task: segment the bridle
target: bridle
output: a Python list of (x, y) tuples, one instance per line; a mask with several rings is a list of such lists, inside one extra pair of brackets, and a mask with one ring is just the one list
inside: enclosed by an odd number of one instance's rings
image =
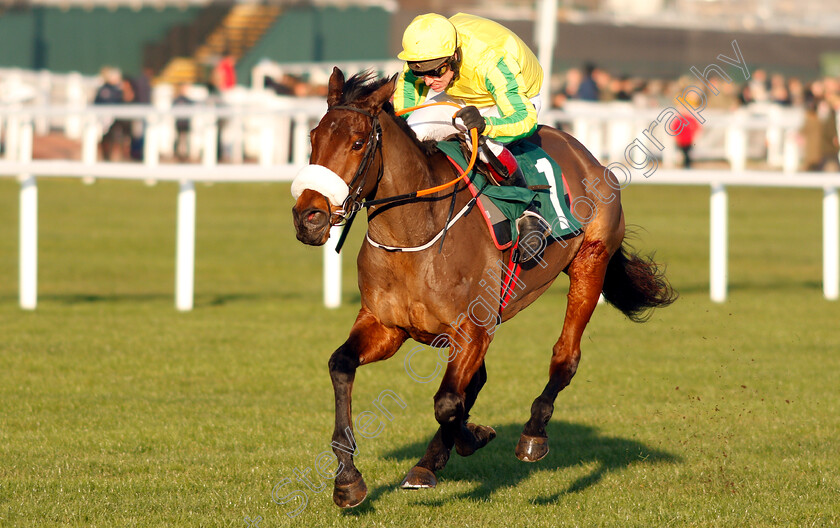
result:
[[(371, 130), (366, 141), (365, 152), (353, 178), (348, 186), (350, 191), (340, 207), (334, 211), (330, 211), (330, 220), (329, 225), (333, 226), (344, 225), (348, 226), (344, 231), (348, 231), (355, 215), (367, 204), (363, 203), (361, 194), (367, 180), (367, 175), (377, 150), (381, 151), (381, 145), (382, 131), (378, 116), (365, 110), (349, 106), (333, 106), (330, 110), (346, 110), (358, 113), (371, 118), (372, 122)], [(384, 165), (380, 163), (376, 183), (377, 187), (384, 173)], [(343, 242), (344, 236), (339, 242)]]
[[(348, 234), (355, 216), (363, 207), (367, 208), (388, 203), (411, 200), (443, 190), (456, 184), (464, 178), (472, 169), (476, 161), (477, 149), (473, 149), (472, 156), (466, 170), (462, 171), (459, 177), (444, 184), (430, 188), (395, 196), (379, 199), (362, 201), (361, 195), (367, 180), (367, 175), (377, 150), (381, 153), (382, 143), (382, 128), (377, 115), (362, 109), (345, 105), (329, 107), (328, 111), (340, 109), (358, 113), (370, 118), (372, 122), (371, 130), (366, 141), (365, 151), (359, 166), (349, 185), (349, 193), (340, 207), (333, 212), (329, 203), (330, 213), (329, 226), (345, 225), (336, 245), (336, 252), (340, 252)], [(377, 188), (384, 174), (384, 163), (381, 159), (374, 189)], [(449, 215), (451, 220), (457, 191), (453, 191)], [(471, 129), (471, 134), (474, 146), (478, 141), (478, 135), (476, 129)], [(414, 110), (419, 107), (405, 108), (402, 113)], [(442, 232), (443, 236), (450, 225), (448, 221)], [(452, 103), (432, 103), (431, 105), (448, 104)], [(467, 210), (472, 207), (468, 204)]]

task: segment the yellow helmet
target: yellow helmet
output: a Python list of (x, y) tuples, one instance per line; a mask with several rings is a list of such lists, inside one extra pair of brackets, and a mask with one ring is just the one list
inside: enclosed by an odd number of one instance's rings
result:
[(438, 14), (430, 13), (415, 17), (405, 30), (402, 41), (403, 51), (398, 54), (398, 58), (410, 62), (417, 62), (450, 57), (455, 53), (457, 45), (457, 34), (454, 25), (445, 17)]

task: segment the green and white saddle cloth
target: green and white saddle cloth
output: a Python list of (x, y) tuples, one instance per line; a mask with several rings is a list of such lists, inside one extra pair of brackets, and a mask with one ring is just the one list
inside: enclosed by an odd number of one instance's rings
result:
[[(578, 234), (583, 225), (571, 214), (568, 188), (559, 166), (544, 150), (530, 142), (524, 141), (508, 147), (516, 159), (528, 185), (548, 187), (544, 190), (533, 190), (521, 187), (486, 185), (486, 177), (474, 169), (468, 176), (471, 182), (486, 195), (511, 222), (511, 239), (516, 240), (516, 220), (532, 202), (537, 204), (539, 213), (552, 227), (552, 236), (559, 239)], [(463, 169), (467, 167), (468, 161), (464, 156), (457, 141), (442, 141), (437, 144), (438, 148)]]

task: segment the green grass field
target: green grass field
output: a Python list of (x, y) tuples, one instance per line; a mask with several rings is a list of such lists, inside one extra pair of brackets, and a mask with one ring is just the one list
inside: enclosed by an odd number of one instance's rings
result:
[[(313, 477), (316, 456), (329, 447), (334, 401), (325, 363), (346, 335), (358, 306), (354, 267), (362, 230), (358, 225), (345, 254), (344, 308), (329, 311), (321, 306), (321, 250), (302, 246), (293, 237), (288, 184), (198, 186), (196, 310), (182, 314), (173, 309), (176, 186), (101, 181), (89, 187), (74, 181), (40, 181), (39, 309), (32, 313), (17, 307), (17, 183), (7, 178), (0, 181), (0, 526), (221, 526), (300, 527), (671, 526), (838, 526), (840, 515), (840, 304), (822, 298), (820, 191), (732, 189), (730, 196), (730, 300), (718, 306), (708, 298), (708, 188), (632, 187), (623, 194), (628, 222), (640, 226), (636, 247), (656, 252), (682, 298), (644, 324), (633, 324), (609, 306), (599, 307), (585, 335), (581, 365), (570, 387), (561, 393), (549, 428), (551, 453), (535, 465), (518, 461), (512, 453), (532, 401), (546, 381), (550, 349), (560, 332), (567, 282), (564, 277), (532, 307), (499, 330), (487, 359), (489, 379), (473, 411), (474, 421), (495, 427), (499, 437), (469, 459), (453, 456), (436, 489), (410, 492), (396, 488), (436, 429), (431, 401), (438, 384), (414, 382), (402, 367), (408, 345), (392, 360), (360, 369), (354, 391), (354, 411), (377, 411), (372, 403), (383, 390), (393, 390), (407, 406), (389, 405), (393, 416), (376, 439), (359, 438), (359, 464), (371, 493), (361, 507), (344, 513), (332, 504), (330, 483), (320, 491), (306, 491), (307, 502), (274, 503), (271, 494), (277, 482), (308, 470)], [(415, 365), (431, 370), (431, 358)]]

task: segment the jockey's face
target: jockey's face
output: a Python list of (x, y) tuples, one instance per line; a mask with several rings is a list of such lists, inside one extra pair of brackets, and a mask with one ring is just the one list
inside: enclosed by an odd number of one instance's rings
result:
[(436, 92), (443, 92), (452, 81), (454, 77), (454, 72), (450, 67), (446, 73), (439, 77), (427, 75), (423, 77), (424, 83)]

